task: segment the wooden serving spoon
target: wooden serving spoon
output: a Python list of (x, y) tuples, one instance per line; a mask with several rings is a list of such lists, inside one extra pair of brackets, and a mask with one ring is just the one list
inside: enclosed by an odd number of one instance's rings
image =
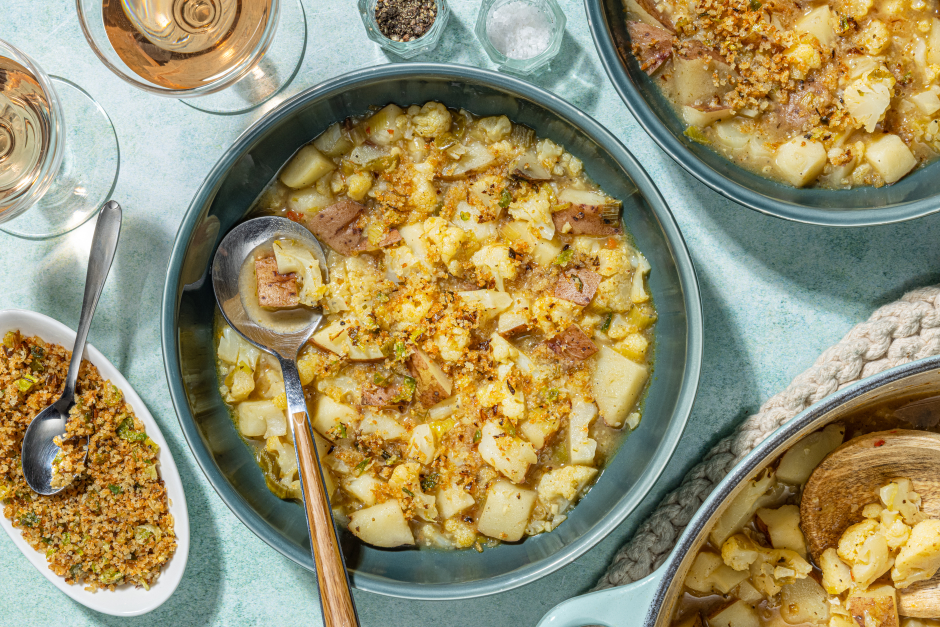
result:
[[(800, 509), (801, 525), (810, 552), (817, 565), (822, 553), (828, 548), (838, 546), (839, 539), (848, 527), (863, 520), (862, 511), (865, 505), (877, 501), (880, 488), (896, 479), (907, 478), (912, 481), (914, 491), (922, 497), (921, 509), (929, 518), (940, 518), (940, 434), (914, 430), (892, 430), (868, 434), (852, 439), (835, 450), (815, 469), (804, 487)], [(898, 590), (898, 613), (904, 616), (919, 618), (940, 617), (940, 574), (932, 578)]]

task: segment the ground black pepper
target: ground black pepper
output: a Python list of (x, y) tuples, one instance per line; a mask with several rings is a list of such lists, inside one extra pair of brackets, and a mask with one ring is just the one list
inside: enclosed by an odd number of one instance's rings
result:
[(378, 0), (375, 9), (375, 16), (379, 29), (383, 35), (394, 41), (403, 42), (408, 42), (421, 37), (428, 32), (436, 19), (437, 13), (437, 0)]

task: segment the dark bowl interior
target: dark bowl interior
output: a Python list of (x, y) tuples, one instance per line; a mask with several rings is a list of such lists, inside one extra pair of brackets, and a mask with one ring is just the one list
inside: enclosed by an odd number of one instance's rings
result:
[(838, 226), (856, 226), (904, 221), (940, 210), (940, 201), (934, 197), (939, 189), (940, 161), (924, 167), (894, 184), (880, 188), (861, 187), (850, 190), (800, 189), (767, 179), (736, 165), (707, 146), (695, 142), (684, 135), (686, 126), (652, 79), (643, 72), (630, 51), (623, 0), (585, 0), (589, 23), (599, 55), (614, 86), (640, 124), (665, 152), (697, 178), (717, 192), (743, 205), (761, 212), (800, 222)]
[(232, 511), (264, 541), (300, 565), (313, 569), (304, 517), (299, 504), (280, 500), (267, 490), (261, 473), (246, 445), (238, 436), (217, 389), (212, 329), (215, 304), (207, 269), (219, 239), (242, 219), (254, 200), (293, 153), (335, 121), (366, 112), (370, 105), (393, 102), (404, 105), (435, 100), (482, 115), (504, 114), (564, 146), (583, 161), (590, 176), (624, 204), (625, 224), (654, 268), (649, 284), (660, 316), (656, 336), (656, 365), (641, 426), (629, 437), (593, 489), (556, 531), (478, 554), (472, 551), (386, 550), (365, 546), (343, 531), (343, 549), (356, 586), (373, 592), (409, 598), (446, 599), (490, 594), (518, 586), (559, 568), (590, 548), (622, 521), (643, 498), (668, 461), (688, 417), (698, 378), (701, 355), (701, 308), (692, 264), (669, 210), (647, 175), (626, 149), (593, 120), (558, 98), (521, 81), (482, 70), (447, 65), (397, 65), (363, 70), (304, 92), (265, 116), (246, 132), (215, 166), (187, 212), (173, 248), (164, 296), (162, 327), (165, 363), (172, 396), (186, 438), (205, 474)]

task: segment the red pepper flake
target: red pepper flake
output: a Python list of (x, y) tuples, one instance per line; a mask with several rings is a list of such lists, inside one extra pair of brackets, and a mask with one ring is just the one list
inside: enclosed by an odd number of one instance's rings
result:
[(301, 222), (303, 218), (303, 214), (292, 210), (289, 210), (286, 215), (287, 218), (293, 221), (297, 222)]
[(391, 135), (395, 134), (393, 133), (395, 132), (391, 129), (388, 129), (387, 132)]
[(880, 447), (884, 445), (885, 444), (885, 440), (883, 439), (879, 439), (874, 443), (874, 447)]

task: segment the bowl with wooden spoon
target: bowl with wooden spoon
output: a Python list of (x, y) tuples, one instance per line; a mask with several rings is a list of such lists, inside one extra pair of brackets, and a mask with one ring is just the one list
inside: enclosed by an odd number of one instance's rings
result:
[(839, 627), (912, 627), (925, 624), (922, 619), (940, 618), (940, 407), (940, 358), (935, 357), (902, 365), (856, 383), (821, 401), (778, 429), (736, 465), (702, 505), (663, 564), (653, 574), (631, 584), (578, 597), (556, 606), (539, 625), (556, 627), (586, 625), (662, 627), (785, 627), (789, 625)]

